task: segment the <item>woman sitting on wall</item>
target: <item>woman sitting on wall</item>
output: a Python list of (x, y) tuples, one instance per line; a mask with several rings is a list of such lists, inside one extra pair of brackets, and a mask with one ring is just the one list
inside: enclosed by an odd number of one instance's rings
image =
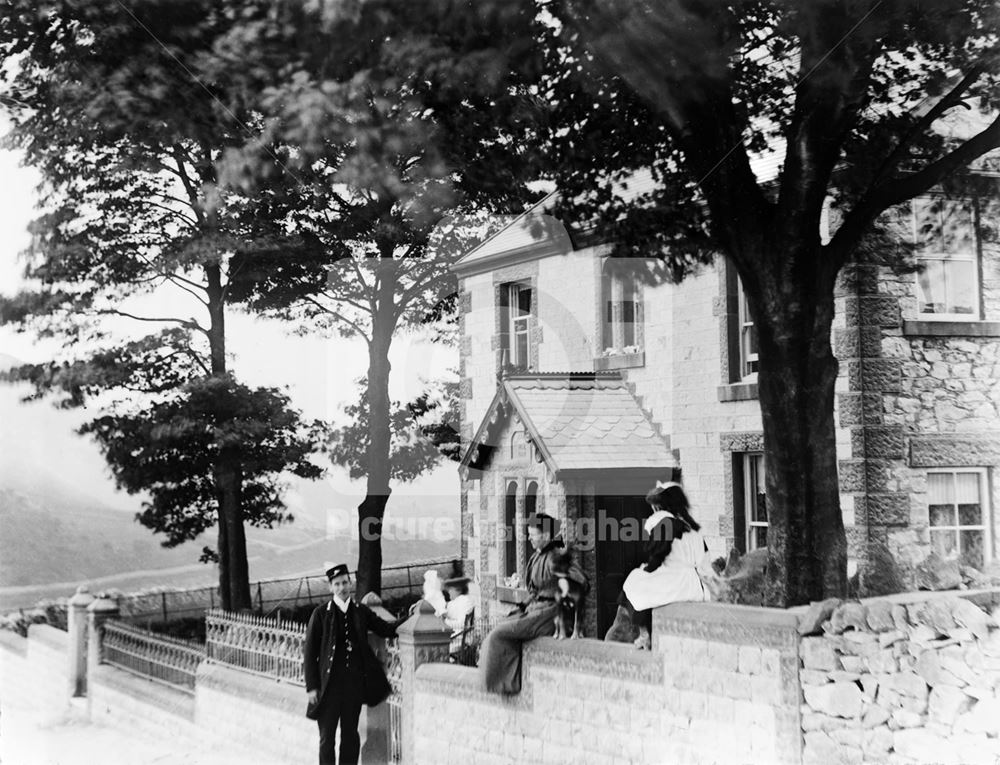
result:
[[(699, 570), (710, 571), (710, 566), (706, 569), (708, 548), (700, 532), (700, 526), (690, 515), (688, 500), (680, 484), (671, 483), (659, 484), (645, 496), (653, 511), (643, 526), (649, 537), (646, 546), (647, 561), (631, 572), (626, 579), (618, 602), (628, 613), (640, 633), (634, 644), (642, 651), (650, 648), (650, 634), (653, 608), (675, 602), (709, 600), (708, 594), (702, 583)], [(612, 639), (610, 630), (606, 639)]]
[(568, 568), (565, 563), (564, 543), (558, 537), (559, 527), (556, 519), (541, 512), (529, 520), (528, 536), (534, 551), (527, 565), (527, 587), (530, 597), (523, 610), (519, 609), (502, 622), (487, 635), (481, 647), (479, 666), (483, 685), (487, 691), (497, 693), (518, 693), (521, 688), (522, 643), (538, 637), (552, 635), (556, 609), (555, 596), (558, 589), (557, 562), (563, 568), (566, 577), (586, 587), (587, 579), (575, 561), (570, 560)]

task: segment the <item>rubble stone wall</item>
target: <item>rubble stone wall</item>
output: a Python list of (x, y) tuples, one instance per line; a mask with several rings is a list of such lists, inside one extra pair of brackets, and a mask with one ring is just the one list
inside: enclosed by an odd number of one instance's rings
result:
[(868, 763), (964, 765), (993, 765), (1000, 760), (1000, 634), (996, 620), (1000, 615), (1000, 590), (963, 598), (948, 594), (918, 594), (837, 605), (819, 633), (801, 638), (801, 661), (803, 756), (804, 765), (836, 763)]

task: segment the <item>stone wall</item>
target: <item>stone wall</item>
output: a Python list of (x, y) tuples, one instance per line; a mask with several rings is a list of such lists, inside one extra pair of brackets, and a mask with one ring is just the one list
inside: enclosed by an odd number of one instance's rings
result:
[(277, 762), (307, 762), (315, 759), (318, 743), (317, 724), (305, 717), (305, 688), (242, 672), (222, 665), (203, 662), (198, 671), (194, 704), (195, 718), (209, 748), (228, 746), (228, 742), (239, 741), (259, 758), (272, 758)]
[(14, 632), (0, 632), (0, 694), (37, 699), (44, 708), (51, 709), (54, 715), (61, 713), (67, 705), (71, 691), (69, 676), (68, 640), (67, 633), (45, 624), (38, 624), (29, 626), (28, 638), (22, 638)]
[[(203, 661), (199, 668), (194, 695), (105, 664), (90, 668), (84, 708), (91, 721), (134, 731), (158, 740), (176, 738), (195, 742), (207, 752), (217, 751), (244, 755), (247, 762), (264, 764), (314, 761), (319, 741), (316, 724), (305, 717), (306, 694), (302, 687)], [(68, 710), (70, 694), (67, 634), (47, 625), (31, 625), (27, 639), (10, 632), (0, 632), (0, 702), (13, 698), (50, 711), (53, 719), (60, 719)], [(366, 747), (378, 745), (378, 753), (368, 757), (371, 763), (385, 760), (384, 729), (364, 743)], [(384, 703), (368, 716), (368, 725), (386, 725), (384, 718), (387, 709)], [(366, 738), (366, 715), (362, 715), (362, 736)]]
[(651, 652), (638, 652), (631, 646), (588, 640), (539, 639), (526, 646), (523, 659), (523, 690), (517, 696), (501, 697), (480, 691), (478, 669), (427, 663), (416, 671), (415, 762), (437, 765), (444, 763), (616, 763), (800, 763), (797, 617), (782, 611), (690, 602), (657, 609), (654, 616), (655, 643)]
[(995, 619), (1000, 618), (1000, 590), (962, 598), (949, 595), (912, 595), (829, 606), (831, 618), (823, 624), (821, 633), (801, 638), (802, 722), (805, 764), (852, 763), (939, 763), (943, 765), (993, 765), (1000, 760), (1000, 634)]

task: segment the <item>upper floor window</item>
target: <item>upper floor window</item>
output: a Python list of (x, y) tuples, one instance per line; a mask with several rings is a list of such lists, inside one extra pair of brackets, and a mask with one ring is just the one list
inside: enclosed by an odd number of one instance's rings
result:
[(917, 262), (921, 267), (917, 277), (918, 314), (921, 319), (976, 319), (979, 315), (979, 274), (974, 203), (967, 199), (950, 199), (937, 195), (913, 200), (911, 207), (913, 233)]
[(755, 379), (758, 371), (758, 343), (757, 332), (742, 282), (737, 276), (738, 302), (739, 343), (739, 366), (741, 379)]
[(614, 355), (640, 352), (642, 345), (642, 306), (641, 287), (633, 270), (638, 267), (638, 262), (631, 262), (627, 260), (615, 260), (609, 258), (605, 263), (602, 275), (601, 317), (601, 342), (603, 355)]
[(986, 488), (986, 471), (982, 469), (957, 469), (953, 470), (936, 470), (927, 472), (927, 500), (931, 549), (943, 558), (958, 558), (961, 563), (981, 570), (991, 558), (989, 511)]
[(500, 297), (504, 314), (503, 347), (507, 354), (507, 362), (516, 369), (526, 369), (530, 367), (530, 336), (532, 320), (532, 289), (529, 284), (518, 283), (502, 284)]

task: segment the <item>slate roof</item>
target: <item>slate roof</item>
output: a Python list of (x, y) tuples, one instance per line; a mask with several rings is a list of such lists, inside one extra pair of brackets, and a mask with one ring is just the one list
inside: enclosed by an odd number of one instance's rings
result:
[(475, 458), (477, 443), (490, 444), (492, 434), (513, 411), (523, 423), (529, 437), (550, 469), (557, 473), (566, 470), (660, 468), (677, 466), (666, 443), (618, 375), (549, 375), (519, 376), (504, 379), (463, 462), (465, 466)]

